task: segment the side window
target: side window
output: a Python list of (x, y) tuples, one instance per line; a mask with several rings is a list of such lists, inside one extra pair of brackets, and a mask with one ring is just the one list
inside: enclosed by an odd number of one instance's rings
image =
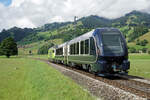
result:
[(86, 40), (85, 41), (85, 54), (89, 54), (89, 39), (88, 39)]
[(73, 53), (74, 55), (76, 51), (76, 47), (74, 43), (73, 45)]
[(76, 49), (77, 47), (76, 51), (77, 49), (77, 54), (79, 54), (79, 42), (77, 42), (77, 46)]
[(92, 36), (90, 39), (90, 55), (96, 55), (96, 51), (94, 39)]
[(63, 55), (63, 48), (58, 48), (60, 49), (56, 49), (56, 55)]
[(63, 55), (63, 48), (60, 48), (60, 55)]
[(59, 55), (59, 52), (57, 48), (56, 51), (56, 55)]
[(78, 42), (76, 43), (75, 44), (75, 54), (79, 54), (79, 42)]
[(74, 49), (76, 49), (75, 44), (71, 44), (70, 47), (70, 54), (73, 55), (74, 55), (76, 50)]
[(84, 41), (81, 41), (80, 44), (80, 50), (81, 54), (84, 54)]
[(73, 52), (73, 45), (71, 43), (70, 48), (70, 53), (72, 56)]

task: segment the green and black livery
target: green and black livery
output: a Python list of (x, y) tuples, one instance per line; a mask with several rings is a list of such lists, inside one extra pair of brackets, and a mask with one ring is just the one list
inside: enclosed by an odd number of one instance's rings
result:
[(128, 60), (128, 51), (125, 39), (121, 32), (118, 29), (114, 28), (97, 28), (74, 39), (57, 46), (51, 48), (50, 47), (48, 57), (49, 55), (49, 60), (56, 63), (62, 63), (68, 65), (72, 67), (78, 66), (91, 72), (99, 74), (109, 74), (122, 73), (127, 73), (130, 67), (130, 63)]

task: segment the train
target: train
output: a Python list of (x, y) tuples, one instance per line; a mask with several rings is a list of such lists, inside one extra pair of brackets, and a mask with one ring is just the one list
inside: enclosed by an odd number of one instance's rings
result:
[(67, 65), (71, 67), (76, 67), (77, 65), (79, 69), (80, 68), (95, 74), (98, 75), (104, 75), (123, 74), (121, 73), (128, 74), (130, 67), (130, 62), (128, 59), (128, 50), (125, 38), (118, 28), (96, 28), (82, 35), (64, 43), (60, 45), (54, 46), (48, 49), (48, 60), (51, 62), (55, 63), (59, 63)]

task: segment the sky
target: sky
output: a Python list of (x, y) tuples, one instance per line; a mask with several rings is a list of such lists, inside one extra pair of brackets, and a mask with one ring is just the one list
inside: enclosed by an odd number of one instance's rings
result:
[(11, 4), (12, 0), (0, 0), (0, 4), (1, 3), (6, 6), (9, 6)]
[(23, 28), (25, 27), (32, 28), (38, 27), (43, 25), (47, 23), (58, 22), (72, 21), (74, 17), (74, 16), (78, 16), (78, 18), (80, 18), (84, 16), (95, 15), (112, 19), (113, 18), (117, 18), (126, 14), (134, 10), (142, 11), (145, 12), (150, 13), (150, 0), (0, 0), (0, 30), (4, 29), (8, 29), (15, 26)]

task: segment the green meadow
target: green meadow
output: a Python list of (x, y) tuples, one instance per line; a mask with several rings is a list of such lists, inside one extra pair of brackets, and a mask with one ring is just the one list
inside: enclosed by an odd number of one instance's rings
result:
[(129, 74), (130, 75), (138, 76), (150, 79), (150, 53), (149, 55), (147, 54), (131, 54), (130, 53), (129, 58), (131, 64)]
[[(1, 56), (0, 59), (0, 100), (93, 100), (96, 98), (92, 96), (80, 86), (75, 83), (70, 79), (61, 74), (61, 73), (50, 66), (44, 62), (38, 61), (40, 60), (35, 60), (31, 59), (31, 57), (45, 59), (47, 59), (47, 55), (31, 55), (33, 56), (24, 57), (20, 56), (16, 57), (6, 58), (5, 56)], [(130, 75), (138, 76), (150, 79), (150, 55), (146, 54), (129, 54), (129, 59), (131, 63), (129, 74)]]
[(86, 91), (70, 79), (66, 77), (56, 70), (45, 63), (37, 60), (30, 59), (26, 57), (25, 58), (19, 57), (13, 57), (9, 58), (9, 59), (4, 57), (0, 57), (0, 100), (92, 100), (96, 98), (92, 96)]

